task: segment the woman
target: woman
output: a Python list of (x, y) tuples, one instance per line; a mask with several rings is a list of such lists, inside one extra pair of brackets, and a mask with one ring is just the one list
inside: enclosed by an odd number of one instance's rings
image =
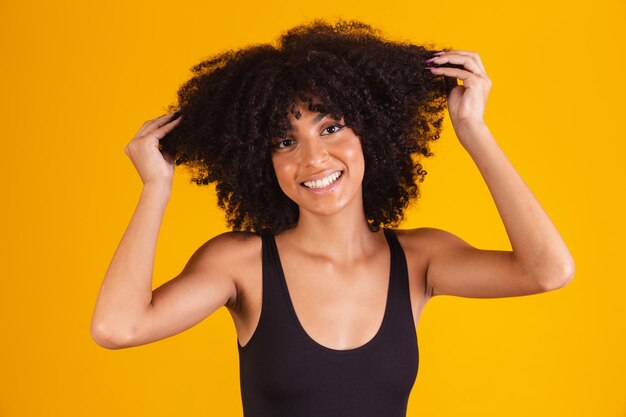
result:
[[(367, 24), (340, 21), (334, 25), (318, 21), (290, 30), (279, 39), (278, 47), (259, 45), (218, 55), (193, 67), (195, 75), (179, 91), (179, 110), (146, 122), (125, 149), (144, 183), (138, 206), (114, 256), (101, 287), (92, 321), (92, 336), (99, 345), (111, 349), (141, 345), (171, 336), (195, 325), (223, 305), (231, 312), (237, 333), (243, 407), (246, 416), (404, 416), (418, 366), (416, 331), (420, 314), (428, 300), (437, 295), (488, 298), (527, 295), (558, 289), (573, 279), (574, 261), (557, 230), (496, 143), (482, 117), (491, 84), (478, 54), (457, 49), (433, 53), (424, 47), (385, 40)], [(438, 138), (446, 106), (460, 144), (467, 150), (485, 179), (505, 226), (513, 251), (478, 250), (451, 233), (433, 228), (395, 230), (409, 202), (420, 194), (418, 185), (426, 174), (417, 158), (430, 156), (429, 143)], [(212, 238), (200, 247), (179, 275), (152, 292), (152, 271), (158, 232), (171, 191), (174, 163), (190, 166), (198, 184), (216, 183), (218, 198), (234, 231)]]

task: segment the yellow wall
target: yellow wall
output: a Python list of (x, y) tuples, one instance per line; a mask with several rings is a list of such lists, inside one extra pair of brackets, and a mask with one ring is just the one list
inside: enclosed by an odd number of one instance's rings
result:
[[(392, 38), (478, 51), (493, 82), (485, 118), (496, 139), (560, 230), (576, 261), (577, 272), (573, 282), (561, 290), (534, 296), (497, 299), (435, 298), (426, 306), (418, 328), (421, 358), (418, 378), (409, 403), (408, 416), (626, 416), (626, 281), (623, 271), (624, 198), (624, 99), (626, 2), (618, 1), (571, 2), (531, 0), (515, 4), (498, 1), (306, 2), (226, 2), (194, 1), (94, 2), (41, 1), (0, 3), (2, 187), (2, 277), (0, 293), (0, 416), (240, 416), (241, 412), (235, 328), (225, 307), (192, 329), (158, 343), (117, 351), (105, 350), (91, 341), (89, 327), (96, 295), (111, 258), (135, 208), (142, 184), (123, 148), (144, 121), (162, 114), (194, 63), (215, 52), (252, 43), (271, 42), (281, 31), (315, 17), (360, 19), (384, 30)], [(405, 227), (432, 226), (449, 230), (479, 248), (510, 249), (507, 237), (489, 193), (469, 155), (459, 145), (448, 117), (441, 140), (434, 148), (437, 155), (424, 163), (428, 172), (421, 199), (410, 211)], [(211, 189), (197, 187), (180, 168), (160, 233), (154, 277), (155, 288), (180, 272), (192, 252), (207, 239), (227, 229)]]

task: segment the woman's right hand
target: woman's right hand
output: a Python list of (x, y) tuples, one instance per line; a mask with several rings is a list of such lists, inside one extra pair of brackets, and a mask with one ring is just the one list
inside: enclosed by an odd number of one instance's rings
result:
[(133, 138), (126, 146), (124, 150), (126, 154), (131, 160), (139, 174), (144, 185), (152, 184), (165, 185), (171, 187), (174, 170), (174, 162), (173, 158), (170, 154), (161, 152), (158, 147), (159, 141), (163, 137), (177, 126), (182, 118), (182, 116), (172, 120), (176, 116), (175, 112), (172, 112), (145, 122)]

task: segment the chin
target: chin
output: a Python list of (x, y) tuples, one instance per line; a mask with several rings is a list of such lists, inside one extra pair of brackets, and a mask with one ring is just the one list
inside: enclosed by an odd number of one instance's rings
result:
[(348, 215), (354, 215), (353, 211), (363, 212), (363, 202), (359, 191), (349, 196), (335, 196), (331, 195), (321, 197), (315, 194), (314, 198), (306, 198), (292, 199), (299, 207), (300, 215), (301, 217), (305, 211), (305, 215), (324, 216), (333, 216), (341, 213), (345, 213)]

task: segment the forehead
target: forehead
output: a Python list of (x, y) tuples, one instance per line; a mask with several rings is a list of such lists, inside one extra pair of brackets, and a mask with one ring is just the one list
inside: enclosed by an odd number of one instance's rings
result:
[(310, 97), (306, 102), (300, 99), (296, 99), (292, 104), (289, 110), (289, 118), (298, 120), (302, 117), (303, 113), (319, 113), (326, 114), (327, 112), (323, 103), (318, 99), (314, 97)]
[[(326, 113), (318, 113), (316, 117), (312, 120), (308, 124), (315, 125), (323, 119), (329, 115)], [(305, 123), (301, 121), (300, 122), (296, 121), (294, 123), (293, 119), (291, 125), (286, 131), (291, 132), (295, 129), (293, 129), (294, 125), (298, 124), (299, 123)], [(293, 116), (296, 117), (298, 116)]]
[(329, 113), (321, 102), (313, 100), (312, 103), (299, 101), (294, 104), (290, 109), (288, 119), (289, 123), (289, 127), (287, 128), (287, 132), (294, 132), (294, 126), (305, 123), (302, 119), (304, 115), (310, 116), (315, 114), (314, 118), (307, 117), (307, 121), (306, 124), (314, 126), (326, 117), (329, 116)]
[[(341, 121), (342, 115), (335, 115), (330, 111), (332, 106), (326, 103), (316, 95), (309, 92), (302, 92), (294, 95), (291, 100), (287, 102), (286, 109), (282, 117), (279, 118), (277, 127), (270, 136), (284, 138), (288, 133), (298, 129), (302, 125), (307, 124), (316, 125), (325, 117), (336, 118)], [(303, 121), (303, 116), (307, 120)]]

